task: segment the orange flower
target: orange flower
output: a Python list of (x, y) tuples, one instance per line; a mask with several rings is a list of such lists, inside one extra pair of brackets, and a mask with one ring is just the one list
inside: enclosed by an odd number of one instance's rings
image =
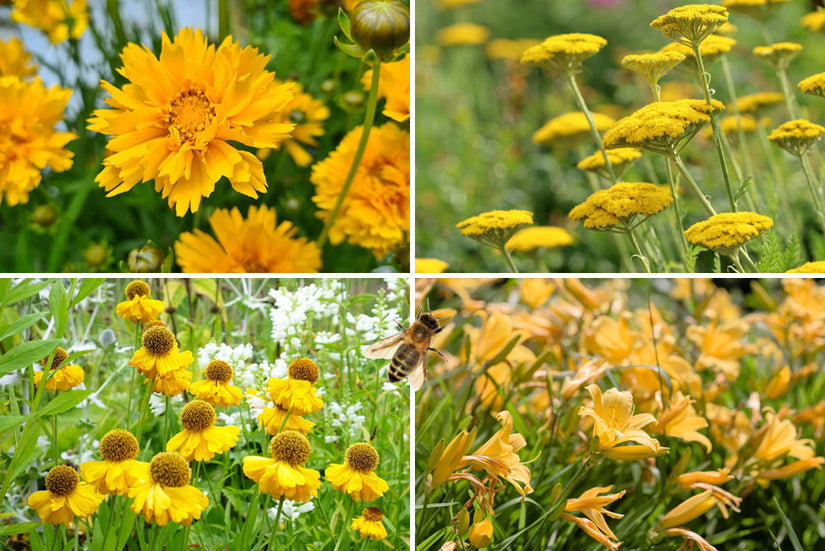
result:
[(610, 504), (623, 497), (626, 492), (625, 490), (612, 494), (608, 494), (601, 496), (598, 494), (609, 492), (613, 487), (612, 485), (605, 487), (595, 487), (585, 491), (579, 498), (571, 499), (566, 500), (565, 512), (581, 511), (586, 517), (592, 521), (599, 530), (610, 538), (619, 541), (607, 524), (604, 515), (618, 519), (623, 518), (624, 515), (605, 510), (605, 506)]
[(661, 403), (661, 397), (659, 406), (662, 411), (657, 422), (650, 429), (651, 434), (661, 434), (682, 439), (688, 442), (700, 442), (709, 453), (713, 447), (708, 438), (697, 431), (709, 426), (706, 419), (698, 414), (692, 404), (693, 400), (683, 395), (681, 391), (676, 391), (671, 398), (669, 406), (665, 409)]
[[(398, 122), (403, 122), (409, 119), (410, 113), (410, 53), (401, 60), (396, 62), (381, 64), (378, 89), (378, 97), (387, 99), (382, 114)], [(369, 89), (372, 76), (372, 68), (362, 76), (362, 83), (365, 89)]]
[(697, 326), (688, 327), (687, 336), (689, 340), (699, 347), (700, 355), (697, 361), (697, 370), (711, 368), (724, 375), (727, 380), (734, 380), (739, 376), (741, 357), (747, 354), (753, 354), (758, 351), (754, 345), (742, 343), (749, 330), (749, 324), (741, 320), (735, 320), (719, 324), (713, 319), (707, 327)]

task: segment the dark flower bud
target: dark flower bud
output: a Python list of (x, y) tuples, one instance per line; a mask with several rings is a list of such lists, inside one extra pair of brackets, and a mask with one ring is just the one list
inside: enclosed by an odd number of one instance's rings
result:
[(403, 46), (409, 41), (410, 33), (410, 13), (409, 8), (402, 0), (363, 0), (355, 6), (350, 14), (350, 30), (352, 38), (365, 52), (372, 48), (381, 62), (387, 62), (393, 59), (395, 50)]

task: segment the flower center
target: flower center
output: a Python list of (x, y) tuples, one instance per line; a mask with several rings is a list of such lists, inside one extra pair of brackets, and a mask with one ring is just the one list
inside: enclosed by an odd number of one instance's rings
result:
[(233, 371), (230, 365), (226, 362), (222, 360), (213, 360), (205, 367), (204, 374), (208, 380), (222, 382), (226, 382), (230, 381), (233, 375)]
[(155, 326), (167, 328), (167, 325), (165, 323), (159, 320), (152, 320), (147, 323), (144, 328), (144, 332), (151, 327), (157, 327)]
[(77, 488), (79, 481), (79, 477), (76, 471), (71, 467), (67, 465), (58, 465), (50, 470), (46, 477), (45, 482), (47, 490), (53, 494), (59, 496), (65, 496), (69, 494)]
[(383, 521), (384, 516), (382, 512), (379, 508), (375, 507), (369, 507), (364, 509), (362, 513), (363, 518), (367, 521), (374, 522), (379, 522)]
[(379, 455), (375, 449), (370, 445), (366, 443), (357, 443), (350, 446), (347, 450), (345, 456), (346, 461), (352, 469), (360, 473), (368, 473), (373, 471), (377, 466), (379, 462)]
[(270, 444), (270, 451), (272, 458), (278, 461), (283, 461), (292, 466), (304, 464), (310, 457), (311, 447), (307, 438), (303, 435), (296, 431), (290, 430), (286, 430), (273, 437)]
[(242, 262), (242, 264), (246, 273), (269, 273), (270, 271), (266, 266), (262, 264), (256, 259), (247, 259)]
[(99, 449), (101, 455), (105, 460), (116, 462), (134, 459), (138, 456), (139, 446), (137, 440), (128, 430), (117, 429), (109, 432), (104, 435), (100, 442)]
[(167, 487), (182, 487), (188, 484), (191, 478), (191, 470), (183, 457), (176, 453), (162, 452), (154, 456), (150, 464), (150, 475), (153, 481)]
[(316, 382), (319, 376), (319, 370), (315, 362), (307, 358), (299, 358), (291, 363), (288, 368), (288, 377), (291, 379), (309, 381), (312, 385)]
[(136, 296), (145, 297), (149, 296), (150, 292), (150, 288), (148, 284), (144, 282), (139, 280), (135, 280), (128, 284), (125, 291), (126, 296), (129, 301), (133, 300)]
[(182, 142), (188, 142), (193, 145), (199, 136), (215, 118), (215, 106), (203, 91), (195, 87), (191, 87), (183, 90), (172, 100), (164, 115), (164, 121), (171, 134), (177, 134)]
[[(59, 347), (55, 350), (51, 366), (51, 370), (57, 369), (63, 361), (65, 361), (68, 355), (65, 349)], [(40, 361), (44, 368), (46, 368), (49, 357), (47, 356)]]
[(143, 345), (149, 353), (158, 356), (167, 354), (173, 349), (175, 341), (174, 336), (169, 329), (164, 326), (158, 325), (154, 325), (144, 329), (142, 340)]
[(202, 400), (194, 400), (184, 407), (180, 415), (181, 424), (188, 430), (199, 432), (211, 427), (216, 422), (216, 416), (214, 408), (211, 404)]

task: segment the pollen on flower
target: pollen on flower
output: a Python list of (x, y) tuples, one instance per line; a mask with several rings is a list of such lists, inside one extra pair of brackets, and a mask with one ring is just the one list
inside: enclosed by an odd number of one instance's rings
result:
[(315, 362), (308, 358), (299, 358), (291, 363), (288, 368), (288, 375), (290, 379), (307, 381), (313, 384), (319, 379), (319, 370)]
[(146, 282), (139, 280), (135, 280), (128, 284), (125, 290), (125, 294), (128, 300), (132, 300), (137, 296), (141, 297), (145, 297), (150, 295), (151, 291), (150, 286)]
[(362, 515), (365, 520), (372, 522), (380, 522), (384, 520), (384, 516), (380, 508), (374, 507), (368, 507), (362, 511)]
[[(51, 366), (52, 370), (56, 369), (67, 359), (68, 355), (65, 349), (59, 347), (55, 350)], [(49, 358), (48, 355), (41, 360), (41, 364), (44, 368), (47, 367), (47, 363)]]
[(75, 469), (67, 465), (58, 465), (50, 470), (46, 477), (45, 481), (46, 489), (55, 495), (60, 496), (68, 495), (77, 488), (79, 481), (79, 476)]
[(186, 142), (201, 149), (209, 141), (202, 138), (202, 134), (213, 122), (215, 118), (215, 107), (203, 90), (195, 86), (191, 86), (180, 91), (177, 95), (163, 111), (163, 122), (173, 137), (181, 143)]
[(226, 362), (222, 360), (213, 360), (208, 364), (204, 370), (204, 374), (205, 378), (212, 381), (227, 382), (231, 380), (233, 376), (233, 371), (230, 365)]
[(154, 355), (163, 355), (168, 353), (173, 349), (175, 342), (174, 336), (166, 326), (162, 326), (154, 325), (145, 329), (143, 333), (142, 343), (148, 352)]
[(154, 482), (167, 487), (182, 487), (187, 485), (191, 478), (191, 470), (185, 459), (179, 453), (162, 452), (155, 455), (150, 462), (150, 475)]
[(107, 432), (100, 441), (99, 450), (102, 457), (107, 460), (116, 462), (133, 459), (137, 457), (139, 450), (139, 445), (137, 439), (128, 430), (117, 429)]
[(357, 472), (364, 473), (372, 472), (377, 466), (379, 462), (379, 455), (375, 449), (370, 445), (366, 443), (357, 443), (352, 445), (346, 450), (345, 457), (346, 462), (351, 468)]
[(278, 461), (283, 461), (292, 466), (302, 465), (308, 461), (311, 451), (311, 447), (307, 438), (299, 432), (291, 430), (285, 430), (272, 438), (270, 443), (269, 450), (272, 458)]
[(216, 414), (213, 406), (207, 402), (202, 400), (194, 400), (183, 407), (180, 416), (180, 422), (187, 430), (198, 432), (205, 430), (214, 424), (216, 420)]

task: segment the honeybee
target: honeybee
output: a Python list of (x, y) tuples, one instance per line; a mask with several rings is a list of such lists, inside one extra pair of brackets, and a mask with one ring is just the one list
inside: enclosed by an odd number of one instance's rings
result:
[(439, 325), (438, 319), (430, 313), (420, 312), (415, 320), (409, 328), (403, 330), (403, 325), (399, 324), (401, 332), (381, 340), (371, 345), (364, 350), (364, 356), (373, 359), (391, 359), (388, 374), (389, 381), (395, 383), (408, 376), (412, 390), (416, 391), (421, 387), (426, 377), (426, 362), (429, 352), (434, 352), (443, 358), (441, 352), (429, 346), (433, 337), (449, 325)]

